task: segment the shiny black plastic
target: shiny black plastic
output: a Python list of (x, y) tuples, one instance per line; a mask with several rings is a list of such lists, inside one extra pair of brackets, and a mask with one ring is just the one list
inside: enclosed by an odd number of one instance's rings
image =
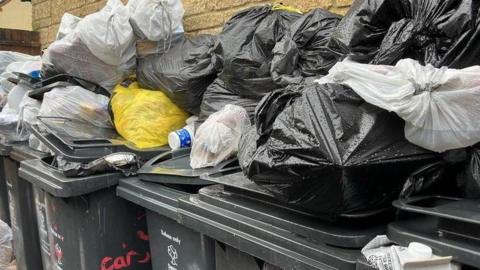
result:
[(333, 219), (341, 214), (376, 209), (390, 205), (391, 201), (397, 198), (407, 177), (417, 168), (439, 159), (439, 155), (411, 144), (404, 137), (404, 122), (395, 115), (365, 102), (348, 87), (335, 84), (310, 84), (293, 90), (292, 88), (276, 91), (265, 97), (258, 106), (255, 116), (255, 127), (242, 137), (238, 156), (242, 169), (248, 178), (263, 186), (276, 195), (279, 199), (307, 210), (317, 215)]
[[(182, 38), (173, 42), (169, 50), (151, 54), (138, 58), (137, 74), (137, 78), (141, 87), (156, 90), (162, 90), (172, 101), (185, 110), (194, 114), (198, 114), (203, 95), (206, 89), (213, 81), (216, 77), (216, 71), (212, 63), (213, 48), (215, 44), (216, 38), (210, 35), (201, 35), (194, 38)], [(161, 43), (168, 47), (170, 45)]]
[(293, 24), (282, 39), (276, 45), (273, 52), (274, 56), (272, 62), (271, 70), (272, 76), (276, 82), (287, 84), (300, 82), (304, 77), (308, 77), (322, 75), (326, 75), (331, 67), (344, 55), (333, 50), (328, 46), (330, 38), (336, 27), (342, 18), (341, 16), (322, 9), (314, 9), (304, 15)]
[(201, 106), (201, 111), (199, 119), (200, 121), (204, 121), (212, 114), (222, 109), (226, 104), (231, 104), (243, 107), (247, 112), (252, 120), (257, 105), (261, 99), (259, 98), (247, 98), (241, 97), (229, 91), (225, 88), (225, 83), (221, 79), (217, 78), (207, 89), (204, 94), (203, 99)]
[(282, 10), (272, 10), (272, 6), (263, 6), (259, 7), (253, 7), (240, 12), (234, 16), (227, 22), (218, 37), (218, 41), (214, 49), (215, 55), (214, 59), (216, 68), (220, 71), (219, 76), (224, 82), (227, 89), (238, 96), (257, 99), (274, 90), (280, 88), (273, 80), (270, 72), (270, 68), (273, 57), (273, 50), (276, 44), (283, 36), (292, 23), (302, 16), (301, 14)]
[(412, 58), (418, 60), (423, 64), (431, 64), (437, 67), (446, 66), (454, 68), (462, 68), (480, 64), (480, 48), (478, 44), (480, 37), (480, 20), (478, 16), (480, 5), (478, 1), (466, 0), (356, 0), (334, 33), (334, 39), (333, 43), (342, 44), (351, 51), (352, 58), (359, 62), (377, 64), (394, 64), (402, 58)]

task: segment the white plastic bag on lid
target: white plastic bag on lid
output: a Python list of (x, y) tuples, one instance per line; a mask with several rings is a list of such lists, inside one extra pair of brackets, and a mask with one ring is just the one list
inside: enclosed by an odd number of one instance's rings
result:
[(94, 93), (78, 86), (68, 86), (70, 87), (56, 88), (49, 92), (45, 93), (41, 107), (39, 112), (39, 116), (44, 117), (61, 117), (75, 120), (91, 124), (91, 125), (102, 128), (112, 128), (112, 126), (108, 109), (109, 98), (105, 96)]
[(183, 32), (182, 19), (183, 21), (184, 9), (181, 0), (130, 0), (127, 6), (129, 10), (131, 17), (130, 21), (136, 34), (141, 38), (145, 38), (152, 41), (167, 40), (174, 33), (179, 33)]
[(228, 104), (221, 110), (211, 115), (198, 129), (195, 134), (191, 154), (191, 167), (195, 169), (214, 166), (234, 155), (238, 150), (238, 146), (242, 133), (250, 126), (250, 122), (248, 114), (245, 109), (239, 106)]
[(97, 58), (110, 65), (117, 66), (127, 62), (133, 57), (134, 51), (131, 49), (134, 44), (134, 35), (133, 30), (129, 22), (130, 16), (128, 9), (123, 4), (120, 0), (109, 0), (104, 8), (98, 12), (88, 15), (78, 23), (77, 29), (80, 36), (81, 40)]
[(423, 66), (413, 59), (402, 59), (394, 66), (360, 64), (346, 60), (337, 64), (330, 70), (329, 75), (318, 80), (319, 83), (339, 83), (348, 85), (367, 102), (389, 111), (394, 112), (406, 121), (405, 130), (405, 137), (411, 142), (429, 150), (440, 152), (453, 149), (468, 147), (480, 141), (480, 126), (477, 121), (480, 117), (480, 66), (475, 66), (459, 70), (443, 68), (438, 69), (430, 65)]

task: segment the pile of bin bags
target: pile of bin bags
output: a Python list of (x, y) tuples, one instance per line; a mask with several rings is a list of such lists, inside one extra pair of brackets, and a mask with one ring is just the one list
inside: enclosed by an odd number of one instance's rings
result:
[(393, 198), (432, 190), (458, 176), (463, 175), (461, 185), (479, 188), (479, 151), (474, 145), (480, 140), (474, 120), (478, 115), (476, 74), (480, 60), (476, 42), (480, 27), (477, 19), (480, 6), (473, 0), (429, 0), (403, 1), (389, 0), (355, 1), (345, 18), (318, 8), (304, 14), (293, 8), (280, 5), (251, 7), (238, 13), (228, 20), (218, 36), (202, 35), (192, 38), (184, 36), (182, 24), (183, 10), (181, 1), (132, 0), (125, 6), (118, 0), (109, 0), (103, 9), (82, 19), (67, 14), (63, 17), (56, 41), (49, 46), (42, 58), (41, 74), (44, 79), (60, 74), (68, 74), (102, 86), (110, 93), (110, 97), (95, 93), (78, 85), (55, 88), (43, 96), (43, 103), (29, 99), (25, 88), (18, 99), (8, 97), (7, 108), (14, 108), (18, 116), (27, 106), (34, 116), (68, 117), (99, 128), (115, 128), (120, 135), (141, 149), (166, 145), (169, 132), (182, 128), (191, 113), (199, 116), (191, 154), (191, 167), (196, 168), (213, 166), (239, 152), (241, 167), (250, 179), (267, 188), (281, 199), (323, 216), (369, 210), (387, 206)]

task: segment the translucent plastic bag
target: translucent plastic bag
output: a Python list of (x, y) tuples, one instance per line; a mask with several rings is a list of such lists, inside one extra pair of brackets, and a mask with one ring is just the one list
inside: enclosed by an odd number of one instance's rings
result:
[(1, 220), (0, 221), (0, 269), (4, 269), (4, 268), (9, 266), (13, 258), (13, 248), (12, 244), (13, 236), (12, 230), (6, 223)]
[[(129, 22), (130, 15), (128, 10), (120, 0), (109, 0), (104, 8), (98, 12), (89, 15), (79, 22), (77, 30), (82, 41), (97, 58), (110, 65), (117, 66), (130, 60), (134, 54), (134, 50), (129, 49), (134, 46), (134, 35), (133, 30)], [(125, 55), (127, 52), (133, 55)]]
[(172, 36), (173, 33), (183, 32), (182, 22), (184, 13), (184, 9), (181, 0), (130, 0), (127, 6), (131, 15), (130, 22), (135, 32), (140, 38), (145, 38), (152, 41), (156, 41), (165, 40)]
[(41, 70), (42, 63), (39, 56), (30, 56), (30, 60), (17, 62), (13, 62), (8, 65), (0, 76), (0, 91), (2, 90), (7, 93), (16, 85), (8, 81), (9, 78), (14, 78), (18, 77), (13, 72), (20, 72), (18, 73), (28, 74), (34, 71)]
[(57, 33), (56, 40), (59, 40), (71, 33), (75, 30), (81, 20), (82, 19), (69, 13), (65, 13), (62, 17), (58, 32)]
[[(177, 130), (183, 127), (189, 115), (172, 102), (163, 92), (141, 89), (136, 82), (126, 81), (116, 87), (110, 102), (110, 108), (113, 115), (113, 120), (116, 130), (122, 137), (131, 142), (140, 148), (149, 148), (165, 146), (168, 142), (168, 136), (170, 132)], [(128, 87), (121, 86), (128, 84)]]
[(397, 114), (406, 121), (405, 130), (405, 136), (411, 142), (427, 149), (438, 152), (470, 146), (480, 141), (480, 126), (478, 122), (480, 115), (480, 65), (460, 70), (443, 68), (439, 69), (429, 65), (423, 66), (413, 59), (402, 59), (394, 66), (360, 64), (345, 60), (335, 65), (330, 71), (329, 75), (316, 82), (323, 83), (333, 82), (348, 85), (367, 102)]
[(38, 60), (40, 58), (37, 56), (33, 56), (21, 53), (9, 51), (0, 51), (0, 74), (4, 72), (7, 68), (8, 65), (15, 62), (21, 62)]
[(82, 41), (77, 33), (74, 32), (59, 40), (51, 44), (42, 58), (43, 63), (42, 68), (42, 75), (47, 78), (60, 74), (69, 74), (83, 79), (89, 81), (97, 83), (104, 87), (110, 91), (123, 79), (124, 74), (118, 66), (109, 65), (104, 62), (95, 56)]
[(195, 169), (200, 168), (215, 166), (221, 162), (234, 155), (238, 150), (238, 146), (242, 133), (250, 126), (250, 122), (248, 114), (246, 110), (239, 106), (228, 104), (221, 110), (213, 114), (199, 127), (194, 139), (191, 154), (191, 167)]
[(56, 88), (49, 92), (45, 93), (42, 105), (40, 109), (39, 116), (46, 117), (62, 117), (85, 122), (101, 128), (112, 128), (110, 117), (108, 110), (108, 105), (109, 101), (108, 97), (91, 92), (79, 86), (68, 86), (70, 87)]

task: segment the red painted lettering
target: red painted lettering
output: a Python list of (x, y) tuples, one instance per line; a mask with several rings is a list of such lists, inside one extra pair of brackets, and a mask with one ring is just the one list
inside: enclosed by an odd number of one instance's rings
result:
[(101, 261), (101, 270), (115, 270), (113, 264), (113, 258), (111, 257), (104, 257)]

